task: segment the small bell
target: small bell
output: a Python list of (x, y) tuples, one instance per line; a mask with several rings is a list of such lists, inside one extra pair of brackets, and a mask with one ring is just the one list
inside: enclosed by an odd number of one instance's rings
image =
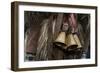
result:
[(77, 35), (75, 34), (73, 35), (76, 42), (78, 46), (76, 47), (79, 49), (83, 48), (82, 47), (81, 43)]

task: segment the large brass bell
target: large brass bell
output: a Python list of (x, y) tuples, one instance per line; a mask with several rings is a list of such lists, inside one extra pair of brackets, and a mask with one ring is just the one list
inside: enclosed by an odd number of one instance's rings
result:
[(65, 32), (60, 32), (57, 38), (54, 43), (56, 45), (60, 47), (62, 47), (66, 46), (66, 44), (65, 41), (66, 43), (65, 37), (66, 39), (66, 35)]

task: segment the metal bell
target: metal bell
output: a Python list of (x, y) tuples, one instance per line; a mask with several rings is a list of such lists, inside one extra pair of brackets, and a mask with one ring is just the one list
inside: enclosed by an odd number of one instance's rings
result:
[(78, 46), (76, 47), (78, 48), (82, 48), (81, 42), (80, 41), (77, 35), (75, 34), (73, 35), (76, 42)]
[(60, 47), (62, 47), (66, 46), (66, 42), (65, 44), (66, 40), (65, 41), (66, 36), (66, 33), (64, 32), (60, 32), (57, 38), (54, 43), (56, 43), (54, 44)]
[(73, 34), (71, 33), (70, 35), (69, 33), (66, 37), (66, 41), (67, 49), (70, 50), (75, 50), (73, 49), (77, 48), (78, 45), (75, 39), (74, 38)]

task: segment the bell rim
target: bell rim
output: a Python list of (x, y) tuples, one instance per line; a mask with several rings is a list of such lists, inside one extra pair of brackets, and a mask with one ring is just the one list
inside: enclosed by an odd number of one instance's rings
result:
[(57, 44), (64, 46), (66, 46), (66, 44), (61, 42), (55, 42), (54, 44), (58, 46)]
[(67, 50), (71, 50), (69, 51), (74, 50), (78, 47), (78, 46), (79, 45), (73, 44), (75, 45), (67, 46)]

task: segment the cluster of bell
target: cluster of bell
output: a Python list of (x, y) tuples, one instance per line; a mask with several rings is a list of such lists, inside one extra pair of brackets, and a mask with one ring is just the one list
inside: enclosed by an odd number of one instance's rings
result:
[(60, 32), (56, 40), (54, 41), (55, 45), (59, 46), (60, 47), (61, 47), (66, 50), (66, 49), (73, 50), (82, 48), (82, 46), (78, 37), (77, 34), (73, 34), (73, 33), (66, 35), (66, 33), (64, 32)]

